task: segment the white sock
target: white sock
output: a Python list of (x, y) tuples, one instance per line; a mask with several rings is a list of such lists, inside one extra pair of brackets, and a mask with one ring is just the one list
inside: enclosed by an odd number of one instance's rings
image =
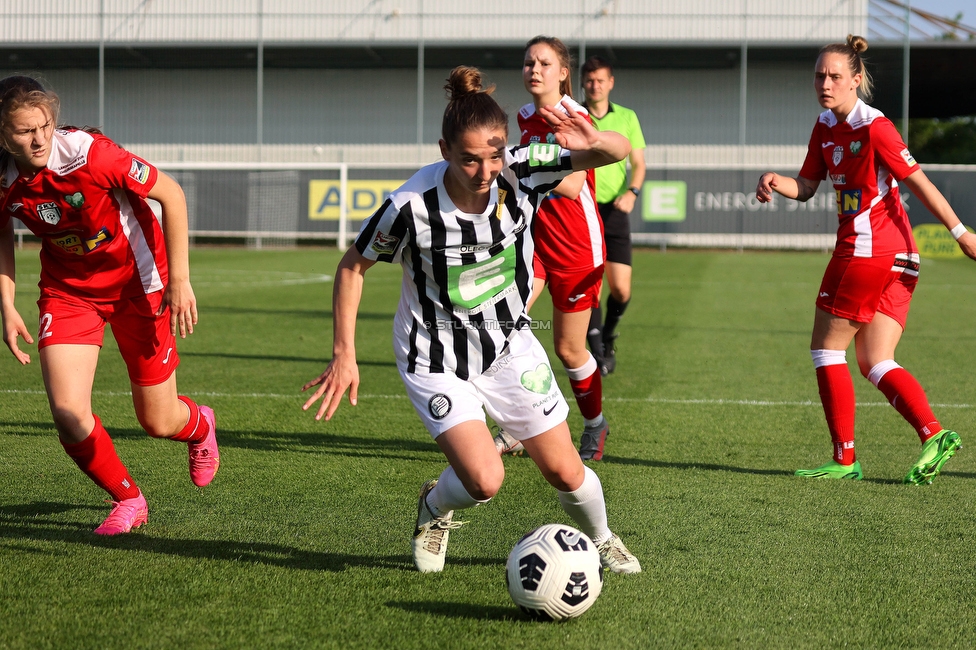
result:
[(449, 465), (441, 474), (436, 485), (427, 496), (427, 504), (432, 513), (438, 517), (446, 516), (455, 509), (465, 509), (486, 503), (490, 500), (478, 501), (469, 495), (453, 468)]
[(591, 468), (584, 466), (584, 480), (581, 486), (574, 491), (570, 492), (557, 491), (560, 503), (563, 509), (592, 540), (598, 545), (611, 537), (612, 533), (608, 527), (605, 501), (601, 483), (598, 477)]

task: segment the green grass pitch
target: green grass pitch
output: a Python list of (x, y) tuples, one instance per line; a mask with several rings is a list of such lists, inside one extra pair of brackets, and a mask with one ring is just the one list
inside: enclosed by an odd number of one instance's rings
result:
[[(517, 612), (504, 587), (504, 562), (516, 539), (539, 524), (569, 521), (530, 459), (506, 458), (507, 481), (492, 503), (460, 514), (471, 524), (453, 533), (445, 572), (424, 576), (413, 570), (409, 544), (419, 486), (446, 465), (405, 398), (391, 350), (391, 325), (400, 287), (400, 268), (377, 264), (369, 273), (357, 332), (362, 384), (359, 407), (344, 402), (331, 423), (317, 422), (301, 408), (300, 386), (323, 371), (331, 352), (331, 281), (339, 254), (333, 250), (248, 251), (239, 249), (197, 249), (191, 257), (201, 317), (196, 333), (180, 344), (179, 388), (216, 410), (223, 465), (211, 487), (195, 489), (188, 479), (185, 446), (147, 438), (133, 416), (123, 364), (109, 335), (95, 382), (94, 405), (150, 504), (149, 525), (119, 538), (98, 538), (90, 532), (108, 512), (105, 496), (63, 455), (50, 419), (35, 348), (31, 365), (21, 369), (5, 350), (0, 360), (0, 648), (575, 648), (855, 646), (862, 647), (972, 646), (976, 641), (973, 490), (976, 486), (976, 386), (972, 378), (976, 314), (976, 266), (968, 261), (923, 261), (922, 277), (897, 360), (919, 377), (944, 424), (961, 432), (965, 446), (931, 487), (910, 487), (899, 484), (918, 452), (918, 437), (852, 365), (858, 399), (858, 455), (866, 472), (863, 483), (798, 480), (791, 472), (826, 461), (831, 451), (808, 350), (814, 300), (827, 255), (806, 253), (636, 252), (633, 302), (622, 323), (617, 372), (604, 381), (605, 411), (612, 425), (605, 461), (593, 464), (607, 493), (610, 525), (642, 560), (644, 573), (634, 576), (607, 575), (601, 599), (580, 619), (562, 624), (533, 623)], [(18, 306), (27, 323), (36, 323), (37, 251), (18, 252)], [(546, 320), (550, 307), (543, 296), (534, 317)], [(582, 422), (574, 406), (569, 423), (578, 435)], [(551, 334), (542, 330), (539, 337), (551, 351)]]

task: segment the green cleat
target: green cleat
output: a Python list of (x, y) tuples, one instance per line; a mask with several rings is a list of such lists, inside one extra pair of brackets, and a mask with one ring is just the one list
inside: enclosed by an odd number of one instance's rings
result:
[(962, 446), (961, 440), (958, 434), (950, 430), (944, 429), (937, 434), (928, 439), (923, 445), (918, 459), (904, 479), (903, 483), (918, 485), (931, 484), (933, 480), (940, 472), (943, 466)]
[(840, 479), (861, 480), (863, 476), (860, 463), (856, 461), (851, 465), (843, 465), (833, 460), (815, 469), (800, 469), (795, 472), (796, 476), (808, 478), (829, 479)]

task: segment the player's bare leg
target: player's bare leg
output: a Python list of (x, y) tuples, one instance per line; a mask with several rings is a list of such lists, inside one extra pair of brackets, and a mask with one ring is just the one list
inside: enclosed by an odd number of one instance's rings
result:
[(557, 490), (560, 503), (564, 510), (597, 545), (603, 565), (615, 573), (637, 573), (642, 569), (638, 560), (608, 527), (605, 501), (602, 486), (595, 472), (583, 464), (572, 443), (568, 425), (564, 422), (541, 434), (523, 441), (524, 446), (548, 482)]
[(214, 412), (206, 405), (198, 405), (190, 398), (178, 395), (175, 371), (164, 382), (150, 386), (131, 384), (134, 408), (140, 424), (150, 436), (187, 443), (190, 475), (192, 482), (199, 487), (204, 487), (211, 482), (219, 467), (220, 457), (216, 439)]

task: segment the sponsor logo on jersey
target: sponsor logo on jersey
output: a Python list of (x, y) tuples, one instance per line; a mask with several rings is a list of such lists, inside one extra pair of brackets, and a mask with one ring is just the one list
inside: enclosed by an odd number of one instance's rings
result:
[(553, 378), (552, 373), (547, 363), (540, 363), (535, 370), (531, 370), (523, 372), (520, 377), (520, 381), (523, 387), (532, 392), (540, 394), (548, 394), (551, 388)]
[(528, 158), (530, 166), (544, 167), (557, 165), (560, 151), (560, 146), (553, 144), (548, 144), (534, 143), (529, 145)]
[(842, 185), (846, 184), (846, 174), (830, 174), (829, 176), (832, 183), (836, 185)]
[(585, 293), (581, 293), (569, 298), (568, 299), (569, 302), (574, 303), (581, 299), (585, 297), (586, 295)]
[(428, 402), (428, 409), (431, 417), (437, 420), (441, 420), (449, 414), (452, 408), (452, 401), (447, 395), (439, 393), (432, 396)]
[(834, 147), (832, 154), (832, 161), (835, 166), (839, 165), (843, 158), (844, 150), (843, 146), (839, 145)]
[(862, 192), (859, 188), (855, 190), (837, 190), (838, 213), (842, 215), (851, 215), (859, 213), (861, 209), (861, 202)]
[(10, 212), (15, 212), (25, 204), (17, 202), (19, 203), (14, 203), (7, 207)]
[(825, 149), (834, 145), (834, 143), (833, 141), (829, 141), (821, 144), (822, 148)]
[(911, 167), (917, 165), (916, 161), (910, 152), (909, 149), (905, 148), (899, 153), (907, 165)]
[(529, 141), (531, 143), (537, 143), (541, 142), (541, 137), (537, 135), (532, 135), (534, 136), (530, 136)]
[(850, 151), (852, 155), (857, 156), (862, 148), (862, 144), (861, 141), (854, 141), (849, 144)]
[(51, 225), (56, 225), (61, 219), (61, 214), (58, 205), (54, 202), (48, 202), (37, 205), (37, 209), (38, 217), (43, 221)]
[(516, 252), (514, 247), (510, 246), (486, 260), (472, 264), (448, 267), (448, 292), (452, 305), (456, 311), (465, 311), (469, 313), (476, 313), (493, 304), (508, 290), (517, 290), (515, 283)]
[(145, 184), (148, 180), (150, 173), (150, 168), (147, 164), (137, 159), (133, 158), (128, 175), (130, 177), (141, 184)]
[(556, 408), (557, 404), (553, 404), (552, 406), (547, 409), (543, 409), (543, 415), (546, 416), (550, 415), (553, 411)]
[(67, 204), (73, 208), (78, 209), (84, 204), (85, 200), (84, 195), (80, 192), (76, 192), (71, 195), (64, 195), (64, 199)]
[(379, 255), (391, 254), (395, 251), (400, 241), (400, 239), (394, 236), (385, 234), (381, 232), (377, 232), (369, 248)]
[(52, 238), (51, 242), (69, 253), (79, 255), (83, 255), (91, 251), (112, 240), (112, 237), (106, 228), (102, 227), (97, 234), (90, 238), (84, 239), (75, 234), (71, 234), (60, 237)]
[(497, 204), (495, 214), (496, 218), (501, 219), (505, 202), (507, 197), (507, 190), (500, 188), (497, 191)]
[(556, 142), (554, 133), (547, 133), (546, 136), (546, 142), (549, 144), (555, 144), (555, 141)]

